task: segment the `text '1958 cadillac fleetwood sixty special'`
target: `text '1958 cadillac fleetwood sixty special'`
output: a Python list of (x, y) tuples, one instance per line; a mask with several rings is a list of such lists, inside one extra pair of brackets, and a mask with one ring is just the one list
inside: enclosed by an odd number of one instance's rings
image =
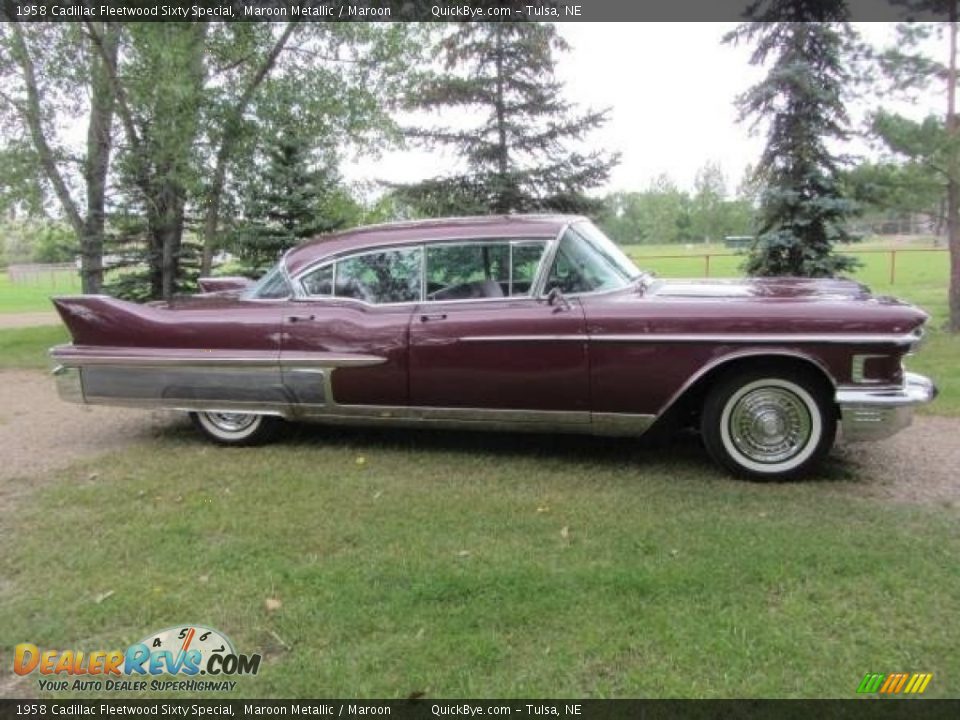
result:
[(863, 285), (845, 279), (660, 280), (640, 270), (587, 219), (570, 216), (510, 216), (423, 221), (368, 227), (323, 237), (288, 251), (275, 267), (255, 284), (234, 277), (201, 280), (203, 293), (166, 303), (135, 304), (102, 296), (61, 297), (53, 300), (74, 341), (51, 349), (61, 396), (82, 403), (172, 408), (190, 412), (197, 427), (220, 444), (247, 444), (266, 440), (285, 421), (444, 427), (639, 436), (656, 423), (697, 427), (711, 456), (731, 472), (757, 478), (793, 476), (808, 470), (830, 450), (839, 429), (846, 441), (883, 439), (908, 425), (915, 405), (930, 401), (937, 391), (927, 378), (903, 371), (902, 360), (920, 341), (927, 314), (896, 299), (874, 296)]

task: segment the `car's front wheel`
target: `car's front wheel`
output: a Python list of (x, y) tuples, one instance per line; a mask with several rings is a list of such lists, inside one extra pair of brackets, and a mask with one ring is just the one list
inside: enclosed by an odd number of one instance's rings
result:
[(204, 411), (190, 413), (191, 419), (196, 427), (211, 440), (220, 444), (237, 446), (262, 444), (274, 438), (279, 430), (283, 421), (279, 418), (257, 414), (243, 413)]
[(730, 375), (722, 379), (707, 396), (701, 418), (701, 431), (707, 450), (714, 460), (735, 474), (756, 479), (775, 479), (799, 476), (809, 471), (828, 453), (833, 444), (836, 432), (836, 420), (828, 385), (813, 373), (786, 369), (777, 371), (749, 370)]

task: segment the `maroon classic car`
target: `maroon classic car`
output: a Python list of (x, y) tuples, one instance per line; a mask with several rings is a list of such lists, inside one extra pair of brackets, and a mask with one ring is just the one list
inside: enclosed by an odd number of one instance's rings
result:
[(203, 281), (204, 293), (166, 303), (134, 304), (102, 296), (61, 297), (54, 301), (74, 341), (51, 350), (62, 398), (78, 402), (172, 408), (189, 412), (198, 428), (220, 444), (247, 444), (268, 439), (284, 421), (470, 428), (639, 436), (657, 423), (698, 428), (711, 457), (732, 472), (763, 479), (805, 472), (831, 449), (838, 429), (847, 441), (883, 439), (909, 424), (914, 404), (929, 402), (937, 392), (929, 379), (903, 371), (902, 360), (920, 341), (927, 314), (895, 299), (873, 296), (866, 287), (850, 280), (769, 279), (665, 281), (641, 271), (586, 218), (567, 216), (508, 216), (409, 222), (362, 228), (319, 238), (291, 250), (258, 283), (220, 278)]

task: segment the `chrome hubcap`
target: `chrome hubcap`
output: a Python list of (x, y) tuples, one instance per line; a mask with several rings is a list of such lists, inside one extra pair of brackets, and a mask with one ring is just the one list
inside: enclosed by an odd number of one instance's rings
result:
[(730, 414), (730, 432), (731, 438), (738, 451), (752, 460), (765, 463), (779, 463), (790, 459), (802, 451), (810, 439), (812, 424), (808, 409), (798, 396), (786, 389), (777, 387), (760, 387), (746, 393), (737, 400)]
[(219, 429), (226, 432), (235, 433), (241, 432), (250, 428), (258, 419), (259, 415), (240, 413), (226, 413), (210, 412), (205, 414), (211, 423)]

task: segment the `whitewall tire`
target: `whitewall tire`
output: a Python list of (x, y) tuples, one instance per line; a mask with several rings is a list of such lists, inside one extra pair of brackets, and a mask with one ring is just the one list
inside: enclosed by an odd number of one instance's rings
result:
[(780, 370), (776, 371), (748, 370), (725, 377), (707, 395), (701, 418), (701, 432), (708, 451), (715, 461), (736, 474), (756, 479), (773, 479), (793, 477), (804, 474), (814, 467), (832, 447), (836, 432), (836, 417), (828, 385), (813, 373), (799, 370)]
[(257, 414), (213, 411), (190, 412), (191, 419), (196, 427), (210, 439), (219, 444), (240, 446), (260, 444), (268, 441), (275, 436), (282, 422), (279, 418)]

